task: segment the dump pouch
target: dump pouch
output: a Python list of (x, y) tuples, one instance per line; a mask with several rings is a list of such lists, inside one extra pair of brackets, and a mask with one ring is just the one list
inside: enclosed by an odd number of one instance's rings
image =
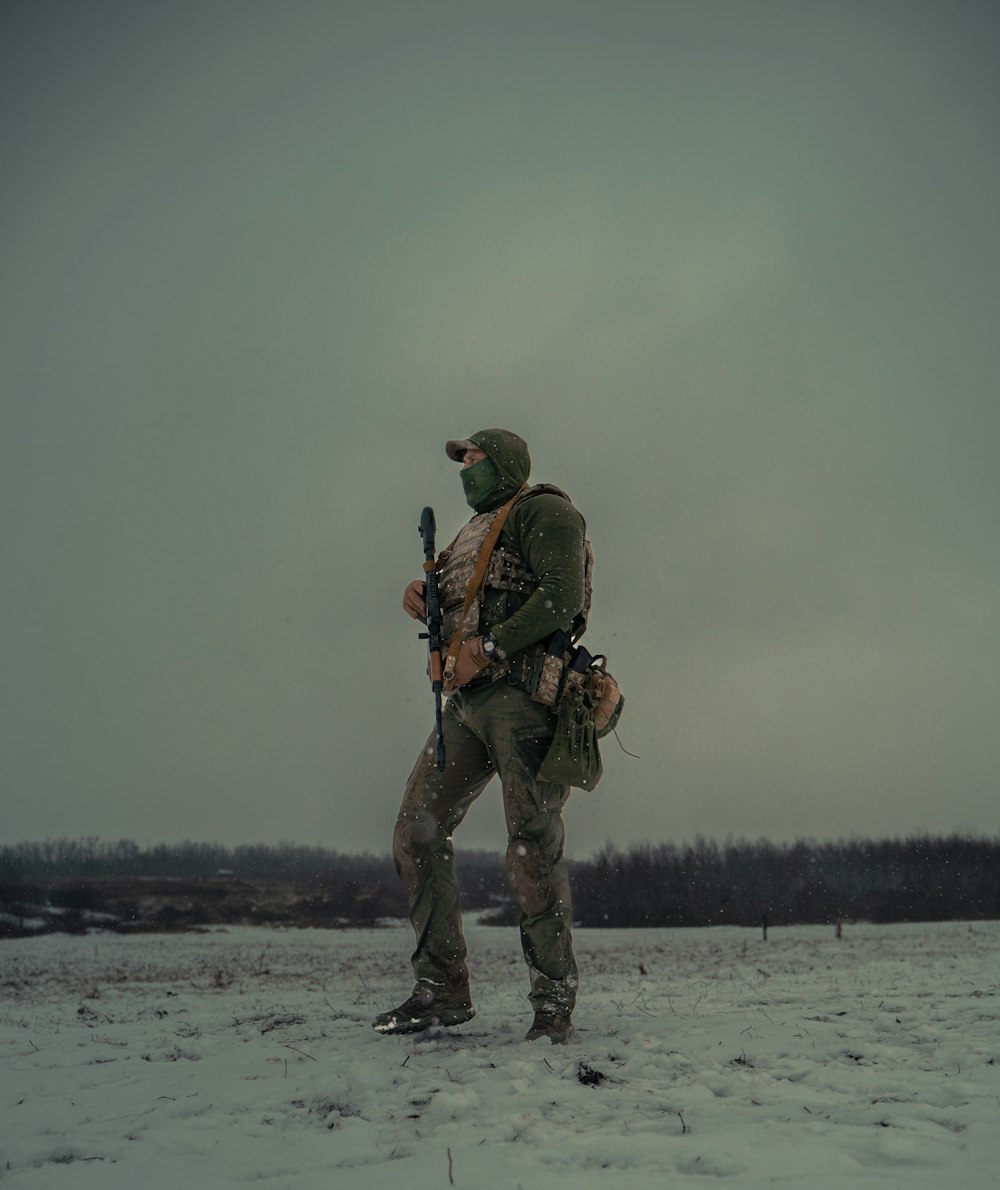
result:
[(597, 785), (603, 773), (592, 702), (586, 690), (581, 686), (566, 693), (560, 702), (556, 729), (549, 749), (539, 769), (539, 777), (546, 781), (592, 791)]

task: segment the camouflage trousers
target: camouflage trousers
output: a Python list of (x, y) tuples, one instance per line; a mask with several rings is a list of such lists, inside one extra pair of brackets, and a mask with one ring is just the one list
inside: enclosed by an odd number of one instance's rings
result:
[(501, 681), (484, 687), (460, 690), (448, 700), (443, 716), (446, 770), (439, 773), (434, 762), (436, 734), (432, 734), (409, 778), (394, 831), (393, 856), (408, 899), (417, 944), (411, 960), (416, 980), (445, 986), (458, 993), (468, 988), (467, 950), (462, 928), (452, 835), (495, 772), (500, 777), (508, 836), (506, 859), (509, 883), (521, 909), (520, 936), (530, 980), (529, 1000), (536, 1011), (571, 1013), (575, 1003), (578, 973), (572, 946), (570, 890), (563, 856), (564, 828), (561, 814), (571, 787), (540, 781), (536, 774), (551, 742), (556, 716), (521, 690)]

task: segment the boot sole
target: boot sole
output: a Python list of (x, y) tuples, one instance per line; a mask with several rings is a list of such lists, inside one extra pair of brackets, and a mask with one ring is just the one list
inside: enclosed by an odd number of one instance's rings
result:
[(372, 1026), (375, 1031), (385, 1035), (395, 1035), (410, 1034), (424, 1031), (432, 1027), (451, 1027), (467, 1022), (475, 1016), (475, 1010), (470, 1007), (464, 1008), (446, 1009), (415, 1018), (399, 1018), (389, 1014), (382, 1017), (376, 1017)]
[(525, 1037), (525, 1041), (530, 1043), (546, 1039), (554, 1045), (561, 1044), (566, 1044), (573, 1035), (574, 1031), (573, 1026), (569, 1025), (565, 1030), (557, 1029), (535, 1028), (530, 1029)]

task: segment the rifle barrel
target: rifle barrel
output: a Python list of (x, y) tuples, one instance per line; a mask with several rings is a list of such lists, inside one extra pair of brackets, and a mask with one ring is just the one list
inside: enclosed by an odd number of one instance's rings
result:
[(421, 513), (419, 531), (423, 542), (425, 582), (425, 595), (427, 632), (419, 635), (428, 641), (428, 669), (435, 701), (435, 721), (437, 738), (435, 754), (435, 762), (438, 770), (443, 771), (445, 767), (445, 751), (442, 712), (443, 675), (442, 670), (442, 618), (436, 566), (435, 535), (436, 525), (432, 508), (426, 506)]

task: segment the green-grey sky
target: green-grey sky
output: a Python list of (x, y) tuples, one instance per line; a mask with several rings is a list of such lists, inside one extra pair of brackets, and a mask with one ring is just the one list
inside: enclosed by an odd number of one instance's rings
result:
[[(783, 838), (998, 829), (1000, 631), (998, 314), (1000, 310), (1000, 18), (991, 3), (785, 0), (423, 2), (6, 0), (0, 8), (0, 478), (3, 554), (0, 725), (5, 836), (319, 842), (345, 850), (385, 851), (403, 781), (430, 723), (422, 645), (399, 607), (400, 589), (420, 570), (419, 508), (432, 503), (443, 537), (468, 513), (443, 440), (495, 424), (519, 431), (532, 445), (536, 477), (565, 486), (587, 518), (598, 564), (590, 647), (607, 652), (629, 700), (620, 735), (637, 760), (608, 743), (601, 789), (574, 797), (568, 820), (571, 851), (704, 834)], [(502, 845), (498, 790), (490, 788), (462, 830), (467, 846)]]

